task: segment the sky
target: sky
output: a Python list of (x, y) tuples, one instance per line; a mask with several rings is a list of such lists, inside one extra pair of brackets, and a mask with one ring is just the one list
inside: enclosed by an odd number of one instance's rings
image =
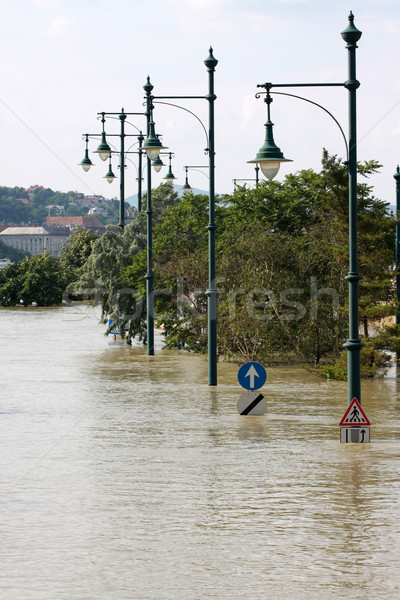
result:
[[(28, 187), (35, 184), (65, 192), (70, 190), (119, 198), (119, 179), (110, 185), (104, 177), (108, 166), (92, 154), (99, 142), (94, 138), (89, 141), (90, 156), (95, 166), (86, 174), (79, 164), (84, 155), (83, 133), (99, 134), (98, 112), (144, 112), (144, 85), (149, 75), (155, 96), (207, 95), (209, 77), (204, 63), (211, 45), (218, 63), (215, 72), (215, 159), (216, 193), (232, 193), (234, 179), (254, 179), (254, 166), (246, 162), (254, 158), (264, 140), (266, 104), (255, 96), (259, 83), (318, 83), (346, 81), (348, 53), (340, 33), (347, 26), (350, 9), (354, 14), (356, 27), (363, 32), (357, 49), (357, 77), (361, 84), (357, 94), (358, 161), (375, 159), (384, 166), (368, 180), (376, 197), (395, 205), (395, 169), (400, 160), (400, 80), (397, 74), (400, 55), (400, 6), (397, 0), (189, 0), (0, 0), (0, 46), (1, 50), (0, 117), (0, 185)], [(294, 162), (283, 164), (276, 179), (283, 180), (286, 174), (309, 168), (320, 171), (323, 148), (345, 159), (345, 146), (338, 126), (323, 110), (301, 100), (275, 95), (271, 110), (276, 145)], [(179, 185), (184, 183), (184, 165), (208, 166), (206, 135), (198, 119), (208, 128), (208, 101), (202, 98), (197, 100), (169, 100), (187, 109), (156, 103), (154, 113), (155, 128), (173, 155), (172, 169)], [(348, 134), (348, 92), (344, 87), (280, 90), (302, 95), (322, 105), (333, 114)], [(128, 155), (125, 179), (126, 197), (137, 193), (137, 156)], [(189, 181), (192, 187), (208, 190), (208, 169), (190, 170)], [(136, 134), (139, 129), (145, 130), (145, 116), (139, 115), (127, 118), (126, 133)], [(119, 133), (119, 121), (111, 118), (106, 120), (106, 133)], [(153, 174), (153, 187), (158, 186), (167, 171)], [(118, 160), (113, 157), (113, 171), (119, 177)], [(134, 136), (126, 139), (126, 148), (137, 142)], [(119, 149), (119, 136), (108, 139)]]

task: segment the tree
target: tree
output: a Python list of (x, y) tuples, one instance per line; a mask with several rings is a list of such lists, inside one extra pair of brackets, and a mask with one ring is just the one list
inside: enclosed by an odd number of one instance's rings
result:
[[(364, 337), (369, 337), (369, 323), (391, 315), (395, 314), (395, 303), (390, 300), (390, 295), (394, 270), (394, 249), (396, 220), (389, 214), (388, 204), (374, 197), (372, 187), (364, 182), (359, 182), (357, 188), (358, 234), (358, 254), (359, 270), (362, 276), (360, 283), (359, 308), (360, 319), (363, 326)], [(333, 217), (336, 224), (335, 239), (335, 245), (332, 249), (343, 269), (347, 269), (348, 259), (348, 180), (347, 165), (343, 164), (336, 156), (330, 156), (324, 150), (322, 163), (324, 180), (326, 187), (329, 191), (327, 209)], [(365, 178), (378, 171), (381, 166), (378, 162), (373, 160), (358, 164), (358, 174)]]
[[(72, 293), (84, 293), (91, 296), (94, 302), (100, 302), (102, 307), (102, 317), (104, 324), (110, 316), (113, 320), (113, 326), (119, 325), (129, 344), (134, 336), (146, 342), (145, 298), (146, 288), (145, 284), (146, 264), (146, 217), (145, 210), (147, 197), (145, 193), (143, 201), (144, 208), (123, 230), (115, 226), (109, 226), (104, 235), (95, 242), (92, 253), (83, 268), (79, 280), (69, 288)], [(162, 184), (152, 191), (153, 224), (155, 225), (162, 220), (162, 216), (168, 207), (175, 206), (179, 203), (178, 195), (169, 184)]]
[[(204, 352), (207, 346), (207, 298), (205, 294), (207, 283), (208, 236), (206, 227), (208, 222), (208, 197), (204, 195), (194, 195), (190, 193), (183, 196), (179, 203), (162, 212), (154, 231), (154, 270), (157, 289), (155, 295), (156, 323), (163, 328), (167, 348), (185, 348), (193, 351)], [(132, 271), (128, 268), (127, 276), (132, 278)]]
[(30, 258), (26, 258), (16, 265), (10, 265), (0, 271), (0, 306), (14, 306), (21, 303), (25, 306), (35, 303), (39, 306), (50, 306), (61, 302), (64, 289), (64, 281), (62, 271), (58, 259), (51, 257), (50, 254), (44, 253)]
[[(348, 286), (345, 279), (348, 269), (348, 213), (347, 164), (324, 151), (321, 173), (308, 170), (287, 176), (283, 182), (263, 182), (254, 191), (241, 186), (231, 195), (217, 200), (215, 221), (217, 225), (216, 248), (218, 283), (218, 353), (240, 360), (246, 357), (266, 362), (295, 359), (315, 363), (342, 355), (342, 347), (347, 335), (348, 305)], [(208, 222), (208, 196), (185, 194), (180, 201), (169, 185), (163, 185), (152, 192), (154, 224), (153, 251), (153, 271), (155, 275), (155, 320), (164, 333), (166, 347), (204, 352), (207, 346)], [(80, 283), (102, 289), (103, 317), (112, 316), (127, 332), (128, 341), (135, 335), (146, 341), (145, 318), (146, 273), (147, 269), (145, 216), (140, 214), (124, 231), (112, 227), (102, 241), (98, 240), (82, 272)], [(394, 303), (388, 302), (394, 243), (394, 223), (384, 203), (374, 197), (370, 186), (363, 182), (358, 184), (360, 271), (364, 278), (360, 287), (360, 314), (368, 334), (368, 321), (393, 311)], [(359, 174), (366, 177), (380, 168), (376, 160), (358, 164)], [(371, 371), (371, 344), (364, 358)]]
[(64, 278), (66, 285), (75, 281), (80, 277), (83, 267), (91, 254), (95, 242), (99, 237), (99, 235), (90, 230), (85, 230), (82, 228), (78, 228), (72, 235), (70, 235), (64, 244), (60, 252), (60, 264), (63, 271)]
[(17, 262), (21, 260), (27, 256), (31, 256), (29, 252), (20, 250), (6, 244), (0, 239), (0, 258), (9, 258), (13, 262)]
[(75, 295), (83, 295), (92, 299), (92, 303), (101, 304), (102, 310), (102, 319), (105, 324), (109, 317), (113, 318), (115, 325), (120, 325), (121, 331), (127, 332), (128, 342), (135, 334), (142, 338), (144, 334), (142, 311), (137, 308), (142, 305), (137, 290), (128, 287), (125, 275), (125, 269), (141, 251), (146, 246), (146, 215), (142, 213), (137, 215), (136, 219), (122, 229), (116, 226), (108, 226), (104, 235), (95, 241), (90, 255), (82, 267), (79, 279), (69, 285), (68, 291)]

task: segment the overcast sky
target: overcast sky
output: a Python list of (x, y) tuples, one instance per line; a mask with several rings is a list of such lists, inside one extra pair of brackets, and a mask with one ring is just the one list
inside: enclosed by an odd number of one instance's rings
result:
[[(107, 166), (91, 154), (95, 167), (86, 175), (78, 164), (84, 156), (83, 134), (100, 132), (97, 112), (143, 111), (143, 86), (149, 74), (156, 95), (206, 95), (209, 78), (203, 62), (211, 44), (218, 62), (215, 74), (216, 110), (216, 192), (232, 192), (234, 178), (254, 178), (254, 167), (245, 162), (254, 158), (264, 139), (265, 103), (255, 98), (258, 83), (343, 82), (347, 79), (347, 53), (340, 32), (347, 26), (349, 10), (354, 12), (356, 25), (362, 32), (357, 51), (357, 76), (361, 84), (358, 93), (358, 160), (375, 159), (383, 164), (380, 174), (370, 179), (378, 198), (395, 204), (394, 172), (400, 160), (400, 81), (398, 73), (400, 54), (400, 0), (328, 0), (0, 0), (1, 89), (0, 93), (0, 185), (28, 187), (37, 184), (59, 190), (119, 196), (119, 181), (109, 185), (104, 178)], [(292, 162), (282, 166), (278, 178), (305, 168), (320, 170), (323, 147), (343, 158), (346, 150), (339, 129), (329, 116), (312, 104), (276, 95), (271, 109), (276, 143)], [(164, 145), (174, 152), (173, 171), (179, 184), (184, 182), (183, 165), (207, 165), (205, 133), (198, 121), (184, 110), (157, 104), (154, 115), (157, 133), (162, 133)], [(347, 134), (347, 92), (343, 87), (294, 91), (324, 105), (339, 120)], [(206, 100), (180, 102), (207, 124), (208, 108)], [(129, 161), (126, 171), (126, 196), (137, 193), (137, 168)], [(189, 181), (194, 188), (208, 189), (207, 169), (203, 173), (192, 171)], [(132, 117), (125, 131), (135, 133), (135, 127), (145, 129), (145, 117)], [(107, 121), (108, 132), (118, 132), (119, 121)], [(153, 175), (153, 186), (158, 185), (166, 171)], [(113, 160), (113, 170), (119, 176), (117, 159)], [(89, 149), (94, 150), (98, 144), (93, 139)]]

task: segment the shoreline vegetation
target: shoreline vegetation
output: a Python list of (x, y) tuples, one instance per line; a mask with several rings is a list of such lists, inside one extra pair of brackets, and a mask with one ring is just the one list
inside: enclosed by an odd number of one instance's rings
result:
[[(348, 335), (348, 227), (347, 167), (342, 160), (323, 151), (321, 173), (308, 170), (286, 176), (283, 182), (263, 182), (255, 189), (239, 186), (232, 194), (218, 197), (216, 205), (217, 240), (216, 244), (218, 304), (218, 355), (228, 361), (242, 362), (256, 360), (264, 364), (302, 364), (313, 373), (324, 377), (341, 380), (347, 377), (347, 355), (342, 346)], [(103, 236), (79, 229), (67, 240), (58, 260), (44, 254), (24, 259), (0, 270), (0, 307), (24, 306), (55, 307), (60, 303), (88, 302), (101, 307), (101, 321), (109, 334), (108, 319), (120, 328), (128, 345), (134, 338), (146, 345), (146, 199), (144, 195), (143, 210), (123, 229), (109, 224)], [(168, 183), (153, 190), (153, 270), (155, 278), (155, 326), (162, 331), (166, 348), (202, 353), (207, 351), (207, 339), (208, 209), (208, 196), (189, 193), (180, 198)], [(385, 202), (374, 197), (372, 188), (364, 181), (358, 184), (358, 232), (360, 283), (359, 310), (361, 338), (364, 345), (361, 353), (362, 377), (373, 377), (387, 367), (394, 353), (400, 352), (400, 329), (394, 322), (397, 306), (395, 289), (395, 233), (396, 221)], [(358, 164), (359, 175), (365, 179), (381, 167), (375, 160)]]

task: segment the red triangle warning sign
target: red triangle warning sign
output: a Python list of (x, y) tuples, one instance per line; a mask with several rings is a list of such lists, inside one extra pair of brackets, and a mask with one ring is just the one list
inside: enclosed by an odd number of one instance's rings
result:
[(339, 425), (342, 426), (370, 426), (370, 423), (368, 419), (356, 398), (353, 399), (346, 411)]

